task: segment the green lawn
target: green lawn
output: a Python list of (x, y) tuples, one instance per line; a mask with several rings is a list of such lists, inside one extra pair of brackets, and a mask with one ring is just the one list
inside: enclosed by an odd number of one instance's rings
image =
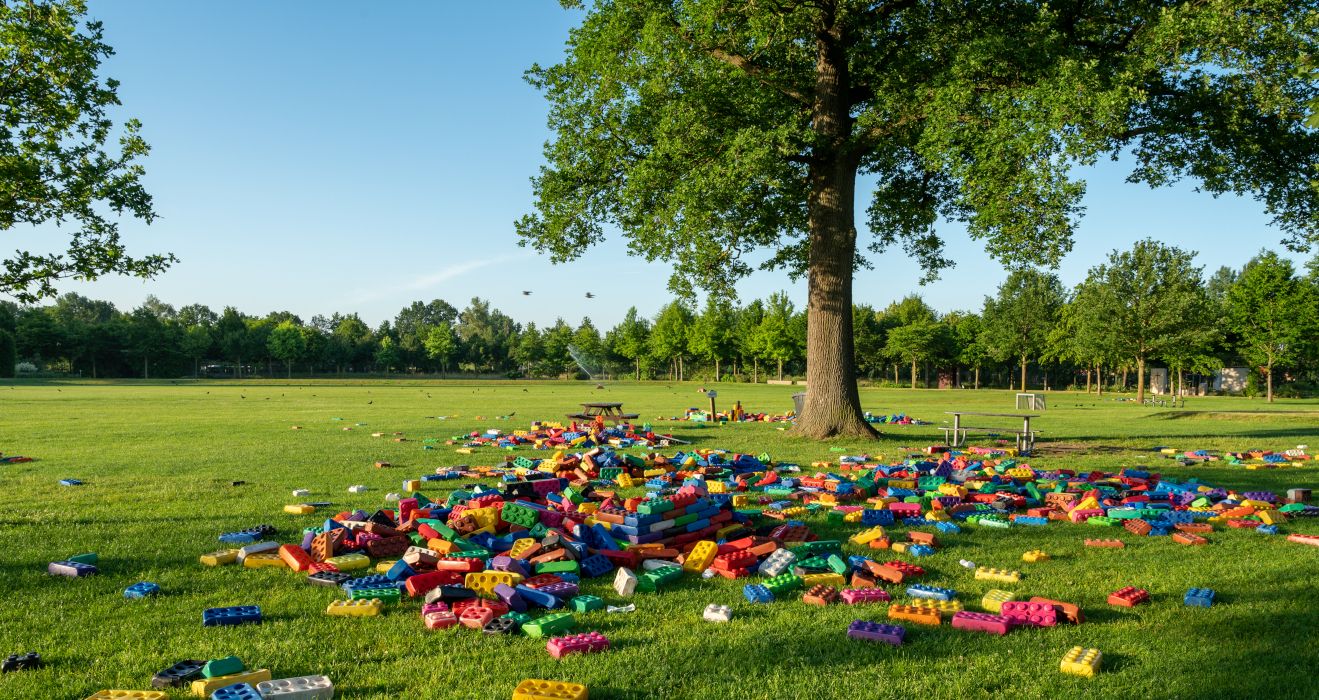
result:
[[(979, 610), (980, 595), (994, 586), (1077, 602), (1088, 618), (1082, 626), (1013, 632), (1005, 637), (910, 625), (905, 647), (850, 642), (844, 632), (852, 618), (884, 620), (883, 606), (816, 608), (794, 600), (753, 607), (741, 597), (742, 581), (691, 579), (657, 594), (637, 594), (634, 614), (582, 614), (580, 628), (601, 630), (614, 646), (606, 653), (552, 660), (540, 639), (486, 637), (469, 630), (426, 631), (415, 601), (407, 601), (375, 619), (330, 618), (322, 613), (337, 591), (309, 586), (288, 570), (203, 567), (197, 556), (218, 548), (218, 533), (271, 522), (287, 543), (325, 515), (285, 515), (293, 488), (306, 488), (341, 509), (381, 507), (385, 493), (441, 465), (496, 463), (505, 453), (489, 448), (467, 457), (445, 447), (423, 452), (420, 440), (494, 427), (512, 431), (536, 419), (557, 419), (584, 400), (617, 400), (651, 420), (706, 403), (693, 384), (496, 383), (412, 382), (182, 382), (0, 385), (0, 452), (36, 457), (33, 463), (0, 466), (0, 531), (6, 546), (0, 561), (8, 593), (0, 607), (0, 655), (37, 650), (49, 663), (45, 669), (0, 676), (0, 698), (83, 698), (102, 688), (147, 689), (152, 673), (180, 659), (236, 656), (279, 677), (329, 674), (343, 698), (507, 698), (524, 677), (586, 683), (593, 698), (871, 698), (1016, 697), (1188, 698), (1233, 695), (1297, 697), (1319, 663), (1318, 549), (1247, 531), (1216, 532), (1207, 547), (1182, 547), (1165, 538), (1137, 539), (1120, 530), (1126, 550), (1086, 550), (1080, 543), (1096, 529), (1062, 524), (1002, 531), (967, 527), (921, 564), (933, 572), (924, 582), (956, 589), (969, 609)], [(1054, 393), (1038, 425), (1047, 441), (1031, 464), (1048, 468), (1111, 469), (1136, 465), (1235, 489), (1319, 488), (1315, 468), (1257, 471), (1220, 464), (1185, 467), (1151, 452), (1153, 446), (1217, 450), (1319, 446), (1319, 402), (1192, 398), (1185, 409), (1147, 408), (1083, 395)], [(801, 464), (865, 452), (891, 462), (940, 439), (935, 427), (885, 426), (882, 441), (821, 443), (787, 438), (775, 423), (701, 428), (684, 422), (673, 429), (700, 447), (764, 453)], [(875, 413), (903, 412), (939, 424), (952, 409), (1012, 411), (1012, 393), (865, 390), (862, 403)], [(794, 387), (720, 386), (721, 405), (740, 398), (749, 410), (785, 411)], [(268, 620), (261, 626), (202, 628), (203, 607), (260, 604)], [(46, 576), (45, 564), (85, 550), (100, 553), (101, 576), (78, 580)], [(1101, 649), (1102, 673), (1091, 680), (1060, 674), (1058, 660), (1073, 644)], [(1019, 585), (975, 581), (957, 560), (1024, 571)], [(1125, 585), (1147, 588), (1154, 602), (1134, 609), (1107, 607), (1105, 595)], [(1184, 608), (1181, 594), (1192, 586), (1215, 588), (1221, 599), (1212, 609)], [(125, 601), (121, 590), (144, 579), (165, 589), (156, 600)], [(733, 606), (734, 620), (726, 625), (703, 623), (700, 612), (712, 601)], [(831, 528), (820, 515), (807, 520), (822, 538), (844, 538), (860, 527)], [(1020, 554), (1036, 547), (1054, 555), (1052, 562), (1024, 564)], [(1319, 520), (1288, 522), (1283, 531), (1319, 534)], [(618, 602), (605, 580), (587, 582), (584, 591)], [(373, 431), (404, 432), (409, 443), (370, 437)], [(82, 487), (59, 487), (64, 476), (84, 479)], [(365, 495), (346, 493), (352, 483), (371, 487)], [(372, 469), (377, 458), (393, 462), (393, 469)]]

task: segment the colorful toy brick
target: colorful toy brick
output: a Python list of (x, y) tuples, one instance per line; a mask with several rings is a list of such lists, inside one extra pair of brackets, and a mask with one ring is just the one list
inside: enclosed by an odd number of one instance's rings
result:
[(211, 700), (261, 700), (262, 696), (253, 686), (247, 683), (240, 683), (220, 688), (214, 691), (211, 696)]
[(47, 571), (49, 575), (63, 576), (73, 578), (77, 578), (95, 575), (100, 572), (96, 566), (72, 561), (49, 562)]
[(134, 599), (138, 599), (158, 595), (161, 589), (159, 585), (151, 582), (144, 581), (132, 585), (125, 589), (124, 594), (124, 598)]
[(961, 601), (954, 600), (925, 599), (917, 598), (911, 601), (910, 605), (914, 607), (926, 608), (936, 610), (945, 617), (965, 609)]
[(460, 625), (471, 629), (482, 630), (496, 617), (493, 610), (484, 607), (468, 606), (456, 612), (458, 619)]
[(337, 600), (330, 603), (326, 610), (326, 615), (353, 617), (378, 616), (383, 610), (385, 602), (377, 598), (357, 598), (348, 600)]
[(992, 614), (967, 611), (956, 612), (952, 617), (951, 627), (973, 631), (979, 631), (999, 635), (1005, 635), (1011, 628), (1011, 622), (1003, 616)]
[(1000, 614), (1014, 625), (1019, 626), (1046, 627), (1055, 627), (1058, 622), (1058, 613), (1055, 607), (1047, 603), (1035, 603), (1024, 601), (1006, 601), (1001, 605)]
[(568, 631), (574, 627), (576, 623), (573, 613), (565, 612), (551, 613), (523, 624), (522, 629), (523, 633), (532, 638), (541, 638)]
[(555, 659), (560, 659), (569, 654), (582, 653), (595, 653), (609, 649), (609, 642), (601, 633), (592, 631), (586, 633), (552, 638), (547, 642), (546, 649)]
[(815, 585), (810, 588), (803, 594), (802, 601), (807, 604), (823, 606), (836, 602), (838, 595), (837, 589), (831, 586), (819, 585)]
[(977, 580), (986, 580), (991, 581), (1016, 583), (1020, 582), (1021, 576), (1020, 572), (1011, 570), (980, 566), (974, 571), (974, 578)]
[(168, 697), (166, 693), (159, 691), (127, 690), (101, 690), (88, 697), (87, 700), (167, 700)]
[(568, 601), (568, 606), (571, 611), (577, 613), (585, 613), (603, 609), (605, 606), (603, 599), (593, 595), (579, 595), (572, 598)]
[(1062, 657), (1060, 668), (1061, 672), (1091, 678), (1096, 674), (1100, 666), (1102, 655), (1099, 650), (1075, 646)]
[(731, 607), (712, 603), (706, 606), (703, 612), (703, 619), (712, 622), (729, 622), (731, 619)]
[(1142, 603), (1148, 602), (1149, 598), (1147, 590), (1135, 588), (1130, 585), (1110, 594), (1107, 599), (1108, 604), (1123, 607), (1133, 607)]
[(202, 564), (208, 566), (217, 566), (235, 563), (237, 561), (238, 549), (224, 549), (199, 556), (199, 559)]
[(908, 597), (949, 601), (956, 597), (956, 591), (952, 589), (944, 588), (922, 584), (914, 584), (905, 589)]
[(1084, 545), (1088, 547), (1099, 548), (1109, 548), (1120, 549), (1125, 548), (1125, 542), (1115, 539), (1090, 539), (1088, 538), (1084, 540)]
[(208, 608), (203, 611), (203, 626), (229, 626), (243, 624), (259, 624), (263, 621), (260, 606), (232, 606), (228, 607)]
[(1033, 603), (1038, 602), (1047, 603), (1054, 606), (1058, 614), (1060, 621), (1064, 620), (1071, 624), (1080, 624), (1084, 622), (1084, 616), (1078, 605), (1070, 603), (1037, 596), (1033, 596), (1028, 601)]
[(370, 568), (370, 559), (365, 555), (357, 553), (350, 553), (325, 559), (324, 562), (334, 566), (340, 571), (352, 571)]
[(33, 652), (29, 652), (24, 654), (12, 654), (5, 658), (0, 664), (0, 672), (6, 673), (23, 670), (31, 670), (40, 668), (45, 665), (39, 654)]
[(202, 669), (206, 662), (201, 660), (183, 660), (154, 674), (151, 682), (152, 688), (161, 689), (171, 687), (179, 687), (187, 685), (193, 680), (201, 676)]
[(1185, 545), (1192, 546), (1204, 545), (1208, 544), (1208, 540), (1202, 536), (1186, 532), (1179, 531), (1172, 534), (1171, 539), (1175, 542)]
[(1314, 546), (1319, 546), (1319, 535), (1308, 535), (1297, 533), (1287, 535), (1287, 541)]
[(586, 686), (578, 684), (536, 679), (529, 679), (521, 681), (513, 692), (512, 700), (588, 700), (588, 690)]
[(1186, 593), (1184, 597), (1184, 605), (1195, 607), (1212, 607), (1217, 593), (1214, 590), (1205, 588), (1191, 588)]
[(1015, 594), (1011, 592), (995, 589), (990, 589), (982, 598), (981, 605), (986, 611), (997, 614), (1001, 614), (1001, 607), (1004, 603), (1015, 600)]
[(1022, 557), (1022, 560), (1029, 563), (1037, 563), (1047, 561), (1051, 558), (1047, 553), (1042, 550), (1031, 550), (1024, 553)]
[(246, 670), (245, 664), (236, 656), (231, 656), (209, 660), (201, 667), (201, 676), (205, 678), (212, 678), (235, 674)]
[(248, 555), (245, 557), (240, 556), (240, 564), (246, 568), (286, 568), (287, 565), (277, 552), (269, 551), (264, 551)]
[(692, 573), (700, 573), (710, 566), (718, 552), (718, 545), (708, 540), (703, 540), (696, 543), (686, 557), (682, 566), (683, 570)]
[(888, 592), (878, 588), (861, 588), (859, 589), (847, 589), (840, 592), (838, 597), (845, 603), (851, 605), (880, 602), (891, 602), (891, 596)]
[(941, 612), (935, 609), (901, 604), (892, 604), (887, 611), (889, 619), (904, 620), (921, 624), (937, 626), (941, 624)]
[(775, 598), (774, 594), (766, 587), (760, 584), (746, 584), (743, 589), (743, 594), (747, 601), (753, 603), (770, 603), (774, 602)]
[(345, 573), (330, 571), (322, 571), (309, 574), (305, 580), (312, 585), (332, 587), (338, 587), (347, 582), (353, 579), (353, 575)]
[(331, 700), (334, 696), (334, 685), (328, 677), (323, 675), (304, 676), (264, 681), (257, 684), (256, 688), (263, 698), (270, 700)]
[(466, 574), (463, 582), (465, 586), (475, 591), (477, 595), (484, 598), (493, 599), (497, 597), (494, 590), (497, 585), (515, 586), (523, 581), (523, 576), (514, 573), (498, 571), (484, 571), (482, 572), (474, 572)]
[(257, 669), (234, 674), (207, 679), (200, 679), (192, 681), (190, 689), (193, 695), (200, 697), (208, 697), (221, 688), (240, 683), (255, 684), (272, 679), (269, 669)]
[(795, 553), (786, 549), (777, 549), (769, 554), (759, 567), (759, 573), (764, 576), (771, 577), (778, 576), (790, 572), (796, 562), (797, 558)]
[(797, 589), (801, 588), (804, 584), (802, 577), (792, 574), (783, 574), (769, 578), (761, 584), (777, 597), (785, 594)]
[(382, 604), (387, 603), (397, 603), (401, 598), (401, 591), (396, 587), (373, 586), (369, 587), (353, 588), (349, 593), (349, 599), (354, 601), (359, 600), (379, 600)]
[(895, 625), (890, 625), (860, 620), (854, 620), (848, 627), (847, 634), (849, 638), (870, 641), (881, 642), (897, 646), (901, 646), (905, 638), (905, 628)]
[(449, 610), (428, 613), (423, 615), (423, 622), (425, 627), (430, 630), (434, 630), (445, 629), (457, 626), (459, 624), (457, 616)]

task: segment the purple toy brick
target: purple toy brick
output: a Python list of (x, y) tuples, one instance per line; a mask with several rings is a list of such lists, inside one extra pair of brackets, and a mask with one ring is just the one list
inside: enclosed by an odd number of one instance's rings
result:
[(559, 582), (539, 587), (539, 590), (564, 600), (574, 597), (579, 594), (579, 588), (577, 584), (565, 581)]
[(493, 591), (497, 598), (507, 605), (510, 610), (521, 612), (526, 610), (527, 606), (526, 602), (516, 588), (507, 584), (501, 583), (495, 586)]
[(882, 642), (897, 646), (901, 645), (905, 638), (905, 628), (900, 626), (877, 623), (861, 620), (854, 620), (846, 631), (849, 638), (869, 641)]
[(1010, 629), (1012, 623), (1005, 617), (998, 615), (965, 611), (961, 611), (954, 614), (952, 621), (952, 627), (956, 628), (989, 633), (999, 635), (1005, 635)]

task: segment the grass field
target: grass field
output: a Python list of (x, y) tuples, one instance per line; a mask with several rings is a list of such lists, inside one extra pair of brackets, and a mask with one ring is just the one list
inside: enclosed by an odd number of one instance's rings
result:
[[(585, 683), (593, 698), (918, 698), (1015, 697), (1194, 698), (1227, 695), (1318, 697), (1312, 672), (1319, 664), (1319, 550), (1242, 529), (1217, 532), (1205, 548), (1102, 531), (1129, 541), (1126, 550), (1086, 550), (1080, 543), (1096, 529), (1068, 524), (1000, 531), (967, 527), (921, 564), (933, 573), (925, 582), (956, 589), (972, 611), (986, 590), (998, 587), (1077, 602), (1087, 615), (1085, 625), (1013, 632), (1002, 638), (950, 629), (911, 626), (904, 647), (850, 642), (844, 631), (854, 617), (883, 621), (883, 608), (811, 607), (794, 600), (753, 607), (741, 598), (742, 581), (691, 579), (657, 594), (637, 594), (635, 613), (580, 615), (582, 629), (599, 629), (614, 645), (607, 653), (552, 660), (540, 639), (486, 637), (468, 630), (427, 632), (412, 601), (374, 619), (330, 618), (322, 613), (337, 591), (309, 586), (288, 570), (201, 567), (197, 556), (218, 548), (217, 534), (268, 522), (287, 543), (325, 516), (282, 513), (296, 487), (341, 509), (381, 507), (385, 493), (439, 466), (502, 462), (501, 450), (458, 456), (450, 446), (423, 452), (420, 440), (494, 427), (512, 431), (535, 419), (558, 419), (581, 401), (615, 400), (650, 420), (705, 403), (694, 384), (618, 384), (599, 391), (586, 383), (326, 382), (284, 383), (52, 383), (0, 385), (0, 453), (34, 456), (33, 463), (0, 465), (0, 566), (7, 594), (0, 606), (0, 656), (37, 650), (48, 667), (0, 676), (0, 698), (83, 698), (102, 688), (146, 688), (153, 673), (180, 659), (234, 655), (279, 677), (326, 673), (344, 698), (509, 698), (518, 680), (531, 677)], [(1084, 395), (1053, 393), (1038, 425), (1047, 441), (1030, 464), (1047, 468), (1105, 469), (1144, 465), (1166, 474), (1236, 489), (1319, 488), (1319, 466), (1258, 472), (1220, 464), (1183, 467), (1150, 451), (1155, 446), (1217, 450), (1319, 446), (1319, 402), (1193, 398), (1183, 410), (1147, 408)], [(935, 428), (953, 409), (1012, 411), (1011, 393), (862, 390), (866, 409), (932, 420), (936, 426), (886, 426), (881, 441), (820, 443), (789, 438), (772, 423), (698, 428), (683, 422), (672, 429), (699, 447), (769, 453), (780, 461), (838, 460), (837, 447), (894, 461), (941, 438)], [(749, 410), (786, 411), (792, 387), (724, 386), (720, 404), (740, 398)], [(238, 604), (260, 604), (268, 620), (261, 626), (202, 628), (202, 608)], [(1058, 659), (1074, 644), (1103, 650), (1103, 671), (1092, 680), (1059, 674)], [(78, 580), (46, 576), (46, 563), (86, 550), (100, 553), (101, 576)], [(975, 581), (957, 560), (1025, 571), (1017, 585)], [(1125, 585), (1147, 588), (1154, 602), (1134, 609), (1108, 607), (1105, 595)], [(1184, 608), (1181, 594), (1191, 586), (1215, 588), (1221, 599), (1212, 609)], [(140, 579), (158, 582), (165, 592), (153, 600), (125, 601), (121, 590)], [(703, 624), (700, 611), (712, 601), (733, 606), (733, 623)], [(820, 515), (807, 521), (822, 538), (844, 538), (859, 527), (831, 528)], [(1053, 561), (1024, 565), (1020, 554), (1036, 547), (1052, 553)], [(618, 603), (604, 579), (585, 583), (584, 591)], [(1319, 534), (1319, 519), (1287, 523), (1283, 531)], [(398, 444), (369, 434), (402, 430), (412, 441)], [(84, 487), (60, 487), (64, 477), (84, 479)], [(348, 494), (351, 484), (367, 484), (370, 493)], [(372, 469), (377, 458), (393, 462), (393, 469)]]

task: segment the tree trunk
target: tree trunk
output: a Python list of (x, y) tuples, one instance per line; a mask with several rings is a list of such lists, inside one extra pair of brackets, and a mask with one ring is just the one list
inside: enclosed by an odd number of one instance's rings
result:
[(783, 376), (783, 361), (781, 358), (777, 360), (777, 379), (782, 382)]
[(758, 384), (758, 358), (753, 357), (753, 384)]
[(893, 363), (894, 378), (893, 380), (895, 385), (897, 385), (899, 381), (899, 367), (898, 363)]
[(144, 379), (149, 379), (149, 359), (144, 355)]
[(911, 362), (910, 385), (910, 389), (915, 389), (917, 380), (917, 361), (913, 358)]
[(638, 356), (635, 360), (635, 364), (636, 380), (640, 382), (641, 376), (640, 357)]
[(1027, 357), (1024, 355), (1020, 357), (1020, 391), (1024, 393), (1026, 391), (1027, 379)]
[(1085, 371), (1086, 381), (1086, 391), (1087, 395), (1091, 392), (1092, 376), (1091, 369), (1087, 368)]
[(1136, 357), (1137, 373), (1137, 394), (1136, 399), (1137, 403), (1143, 405), (1145, 397), (1145, 360), (1143, 356)]
[(685, 366), (684, 359), (680, 354), (678, 357), (678, 381), (680, 382), (685, 380)]
[(1269, 404), (1274, 402), (1273, 389), (1272, 361), (1266, 367), (1266, 400)]
[(980, 368), (978, 365), (975, 369), (975, 373), (974, 388), (978, 390), (980, 387)]
[(1096, 396), (1098, 397), (1102, 396), (1104, 377), (1101, 363), (1096, 363), (1095, 367), (1096, 377)]

